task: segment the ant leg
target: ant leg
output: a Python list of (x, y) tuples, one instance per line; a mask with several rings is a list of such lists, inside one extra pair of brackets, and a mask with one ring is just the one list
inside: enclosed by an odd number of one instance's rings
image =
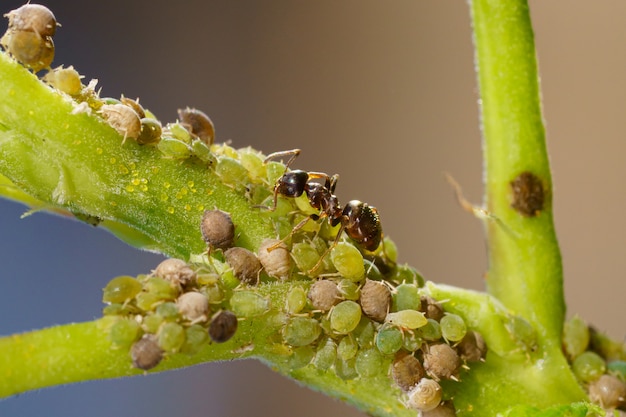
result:
[(254, 208), (264, 209), (273, 212), (276, 210), (277, 205), (277, 201), (278, 193), (276, 185), (274, 188), (273, 198), (273, 202), (272, 206), (257, 205), (251, 206)]
[(300, 149), (293, 149), (291, 150), (281, 151), (275, 152), (270, 154), (265, 158), (264, 163), (266, 163), (273, 159), (280, 158), (288, 156), (291, 156), (285, 165), (287, 169), (291, 164), (299, 155), (301, 151)]
[(333, 195), (339, 178), (339, 175), (338, 174), (334, 174), (331, 178), (330, 176), (330, 180), (327, 180), (326, 187), (330, 192)]
[(322, 254), (320, 258), (313, 267), (307, 273), (310, 275), (314, 273), (319, 267), (326, 256), (328, 256), (331, 251), (338, 243), (340, 239), (345, 228), (343, 224), (342, 224), (332, 245)]
[(273, 245), (267, 248), (267, 251), (270, 252), (277, 248), (288, 239), (292, 236), (305, 225), (309, 220), (314, 218), (312, 216), (318, 216), (313, 214), (313, 215), (308, 216), (301, 221), (292, 229), (290, 233)]

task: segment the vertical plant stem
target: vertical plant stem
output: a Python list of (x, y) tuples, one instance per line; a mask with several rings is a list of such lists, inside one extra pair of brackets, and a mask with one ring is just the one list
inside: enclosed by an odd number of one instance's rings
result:
[[(560, 347), (560, 337), (565, 309), (562, 282), (562, 268), (560, 252), (553, 224), (552, 201), (552, 183), (545, 141), (545, 130), (542, 122), (541, 105), (533, 34), (527, 0), (473, 0), (471, 4), (475, 40), (476, 60), (480, 88), (483, 129), (486, 191), (484, 199), (485, 207), (497, 219), (486, 223), (489, 246), (489, 269), (487, 279), (488, 291), (516, 313), (526, 318), (536, 328), (541, 346)], [(541, 189), (533, 188), (532, 181), (519, 181), (521, 193), (515, 195), (513, 183), (521, 173), (526, 173), (524, 179), (537, 179), (536, 184)]]

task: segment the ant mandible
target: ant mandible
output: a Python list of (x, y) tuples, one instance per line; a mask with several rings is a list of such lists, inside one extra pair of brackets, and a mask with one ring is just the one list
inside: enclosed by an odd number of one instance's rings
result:
[[(358, 200), (351, 200), (343, 209), (334, 193), (339, 175), (330, 176), (324, 173), (295, 170), (288, 171), (289, 166), (300, 154), (300, 148), (272, 153), (267, 156), (264, 163), (276, 158), (291, 156), (286, 164), (286, 171), (277, 181), (274, 187), (272, 207), (266, 207), (271, 211), (276, 210), (278, 194), (287, 197), (296, 198), (305, 193), (312, 207), (319, 210), (319, 214), (311, 214), (294, 227), (286, 238), (292, 235), (304, 226), (309, 219), (318, 220), (322, 218), (327, 218), (331, 226), (341, 225), (333, 244), (320, 258), (310, 272), (315, 271), (323, 259), (338, 242), (343, 231), (360, 246), (369, 251), (376, 251), (382, 240), (382, 230), (379, 215), (376, 209)], [(324, 179), (324, 185), (310, 181), (315, 179)]]

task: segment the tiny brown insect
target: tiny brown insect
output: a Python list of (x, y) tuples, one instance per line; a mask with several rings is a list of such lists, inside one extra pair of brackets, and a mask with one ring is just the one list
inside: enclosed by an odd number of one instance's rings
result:
[(404, 392), (408, 392), (419, 383), (420, 380), (426, 376), (425, 370), (422, 365), (416, 357), (410, 354), (400, 353), (396, 357), (392, 365), (391, 374), (394, 381)]
[(541, 179), (533, 173), (525, 171), (520, 174), (510, 183), (513, 193), (511, 207), (523, 216), (528, 217), (535, 217), (543, 210), (545, 197), (544, 194), (544, 187)]
[(139, 104), (139, 100), (138, 98), (134, 100), (133, 100), (122, 95), (120, 99), (120, 102), (125, 105), (131, 107), (137, 114), (140, 119), (145, 118), (146, 116), (145, 111), (141, 105)]
[(43, 69), (49, 68), (54, 58), (55, 49), (53, 39), (48, 36), (42, 38), (37, 33), (23, 30), (8, 30), (0, 40), (0, 43), (6, 51), (24, 66), (31, 69), (35, 72), (37, 72)]
[(215, 133), (214, 125), (209, 117), (203, 112), (197, 109), (187, 107), (187, 108), (178, 110), (178, 114), (181, 122), (183, 125), (189, 128), (190, 132), (208, 145), (213, 144)]
[(384, 322), (386, 316), (389, 310), (391, 302), (391, 293), (388, 287), (381, 282), (366, 279), (365, 283), (361, 290), (360, 303), (364, 314), (371, 319), (380, 323)]
[(600, 405), (606, 409), (612, 409), (626, 405), (626, 383), (612, 375), (604, 374), (598, 379), (590, 383), (588, 387), (589, 397), (591, 401)]
[(424, 368), (428, 375), (438, 381), (441, 379), (455, 379), (462, 362), (454, 349), (445, 343), (431, 345), (429, 346), (427, 352), (424, 353)]
[(259, 247), (258, 253), (258, 257), (263, 267), (269, 276), (284, 281), (288, 279), (291, 268), (291, 257), (288, 249), (285, 243), (277, 239), (264, 239)]
[(148, 370), (153, 368), (159, 364), (163, 357), (163, 350), (159, 347), (156, 336), (147, 334), (132, 345), (130, 352), (133, 367), (144, 370)]
[(170, 282), (180, 288), (192, 284), (196, 279), (196, 273), (187, 263), (180, 259), (170, 258), (161, 262), (153, 272), (154, 275)]
[(230, 311), (226, 310), (222, 310), (215, 315), (212, 319), (208, 330), (211, 340), (217, 343), (222, 343), (228, 341), (235, 333), (237, 329), (238, 323), (237, 317)]
[(337, 284), (330, 280), (320, 280), (313, 283), (309, 290), (307, 296), (310, 301), (312, 307), (316, 310), (321, 310), (323, 313), (328, 311), (341, 300), (339, 290)]
[(136, 139), (141, 134), (141, 121), (137, 114), (131, 107), (121, 104), (106, 104), (101, 107), (100, 112), (109, 125), (116, 130), (119, 134), (123, 136), (125, 141), (128, 138)]
[(215, 210), (206, 210), (203, 215), (200, 226), (202, 235), (205, 241), (209, 246), (210, 249), (218, 249), (225, 250), (229, 248), (233, 245), (234, 237), (234, 225), (229, 214), (216, 208)]
[(254, 285), (258, 284), (259, 274), (262, 268), (261, 264), (256, 255), (247, 249), (239, 247), (232, 247), (224, 252), (225, 257), (227, 262), (233, 270), (233, 274), (241, 281), (248, 284)]
[(200, 293), (194, 292), (188, 292), (181, 295), (176, 302), (178, 309), (184, 318), (188, 320), (193, 324), (205, 321), (207, 320), (209, 311), (209, 302), (206, 296)]
[(9, 19), (9, 30), (31, 31), (37, 34), (41, 37), (50, 36), (54, 36), (58, 24), (53, 13), (45, 6), (37, 4), (26, 4), (16, 9), (11, 11), (4, 15)]
[(456, 347), (457, 350), (461, 359), (468, 362), (482, 361), (486, 358), (487, 348), (485, 341), (479, 333), (474, 331), (468, 331), (462, 340)]
[(432, 319), (439, 322), (444, 315), (444, 310), (440, 303), (428, 296), (421, 296), (420, 298), (421, 302), (421, 306), (420, 311), (424, 312), (425, 316), (430, 319)]
[(408, 394), (409, 398), (406, 406), (423, 412), (433, 410), (441, 403), (442, 397), (442, 389), (438, 382), (424, 377)]

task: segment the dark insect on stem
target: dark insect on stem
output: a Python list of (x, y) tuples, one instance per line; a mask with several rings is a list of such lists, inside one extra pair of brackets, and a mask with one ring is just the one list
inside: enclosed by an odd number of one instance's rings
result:
[(511, 204), (512, 208), (525, 217), (535, 217), (543, 210), (545, 197), (543, 184), (540, 178), (532, 173), (525, 171), (520, 174), (510, 183), (513, 193), (513, 200)]

